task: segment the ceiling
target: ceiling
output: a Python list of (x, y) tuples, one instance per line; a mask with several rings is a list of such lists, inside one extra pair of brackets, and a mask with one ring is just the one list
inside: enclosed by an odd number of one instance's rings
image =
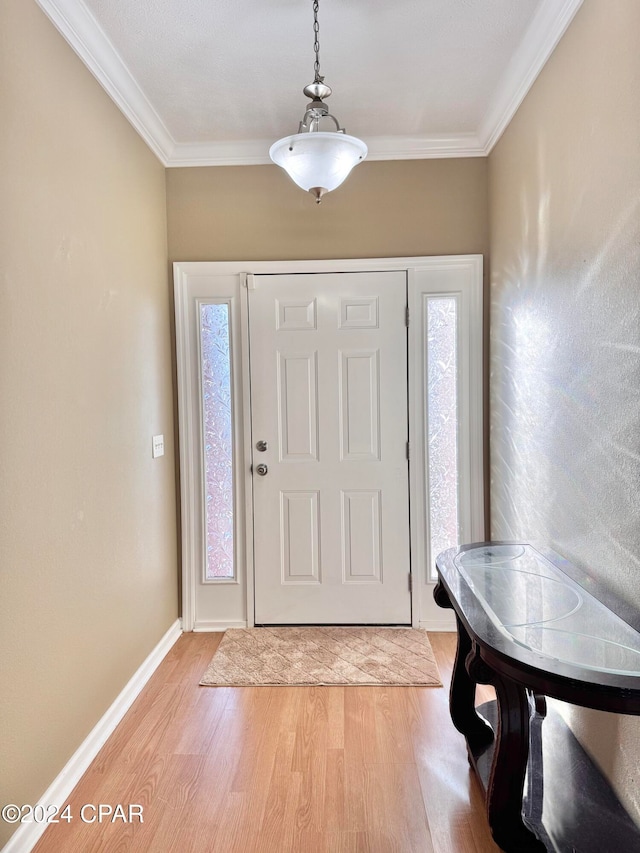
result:
[[(295, 131), (308, 101), (301, 89), (313, 79), (313, 0), (36, 0), (165, 166), (267, 164), (270, 143)], [(329, 105), (348, 133), (361, 137), (369, 146), (369, 160), (486, 155), (497, 141), (583, 1), (572, 0), (319, 0), (321, 70), (333, 92)]]

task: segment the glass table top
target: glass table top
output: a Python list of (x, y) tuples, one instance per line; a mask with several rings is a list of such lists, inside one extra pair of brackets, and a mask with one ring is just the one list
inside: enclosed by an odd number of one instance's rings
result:
[(522, 646), (549, 658), (594, 670), (622, 675), (640, 675), (640, 634), (565, 574), (531, 546), (506, 544), (481, 546), (458, 553), (453, 563), (471, 588), (496, 627)]

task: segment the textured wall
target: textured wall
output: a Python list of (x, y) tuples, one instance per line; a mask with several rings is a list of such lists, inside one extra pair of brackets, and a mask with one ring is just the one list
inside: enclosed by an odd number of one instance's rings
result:
[[(640, 51), (640, 4), (635, 0), (587, 0), (490, 158), (491, 268), (491, 465), (492, 535), (496, 538), (540, 538), (567, 557), (594, 570), (604, 582), (640, 606), (640, 392)], [(581, 738), (614, 780), (629, 809), (640, 819), (640, 720), (574, 710), (570, 715)]]
[[(164, 170), (34, 2), (4, 0), (0, 6), (0, 112), (0, 196), (2, 200), (0, 252), (0, 803), (35, 803), (177, 616), (177, 560), (172, 425), (170, 298), (167, 264)], [(151, 435), (165, 433), (167, 456), (151, 459)], [(0, 847), (13, 828), (0, 820)]]

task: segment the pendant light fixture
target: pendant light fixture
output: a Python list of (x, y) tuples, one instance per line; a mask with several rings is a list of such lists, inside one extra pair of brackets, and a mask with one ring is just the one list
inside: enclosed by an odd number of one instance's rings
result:
[[(302, 90), (311, 100), (300, 123), (298, 133), (279, 140), (270, 147), (269, 155), (273, 162), (282, 167), (296, 184), (313, 195), (319, 205), (324, 194), (337, 188), (347, 177), (353, 168), (366, 157), (368, 149), (363, 141), (347, 134), (334, 116), (330, 114), (324, 100), (333, 93), (320, 74), (319, 45), (318, 0), (313, 0), (314, 25), (315, 79)], [(319, 128), (322, 120), (331, 120), (335, 125), (335, 130), (326, 131)]]

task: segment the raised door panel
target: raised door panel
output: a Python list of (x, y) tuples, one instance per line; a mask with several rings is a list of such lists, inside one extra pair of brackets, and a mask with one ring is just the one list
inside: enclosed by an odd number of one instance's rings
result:
[(281, 551), (281, 560), (282, 584), (299, 583), (320, 583), (320, 558), (319, 551), (320, 533), (319, 494), (316, 490), (310, 492), (282, 492), (280, 497)]
[(278, 352), (277, 395), (279, 403), (279, 432), (280, 460), (289, 462), (318, 460), (318, 398), (317, 375), (317, 353), (286, 353)]
[(341, 492), (342, 516), (342, 559), (344, 583), (382, 583), (381, 555), (382, 551), (382, 496), (380, 490), (358, 490)]
[(341, 446), (341, 459), (346, 460), (380, 460), (379, 437), (380, 433), (380, 423), (379, 350), (373, 351), (344, 351), (340, 353), (340, 372), (339, 376), (340, 396), (340, 407), (339, 411)]
[(368, 296), (364, 297), (345, 297), (340, 299), (340, 309), (339, 328), (343, 330), (362, 329), (373, 329), (379, 327), (378, 312), (379, 300), (377, 296)]
[(316, 305), (316, 299), (276, 299), (276, 327), (278, 331), (307, 331), (316, 329), (317, 318)]

